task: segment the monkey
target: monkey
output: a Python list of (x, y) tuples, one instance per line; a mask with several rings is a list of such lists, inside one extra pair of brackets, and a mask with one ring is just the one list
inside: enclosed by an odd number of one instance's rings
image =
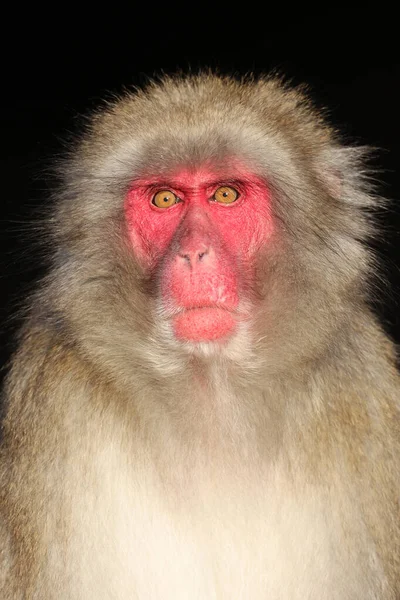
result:
[(99, 108), (59, 168), (60, 186), (56, 192), (47, 234), (51, 255), (49, 271), (33, 293), (5, 385), (1, 454), (0, 597), (5, 600), (184, 600), (395, 600), (400, 597), (399, 449), (399, 382), (394, 345), (373, 313), (370, 302), (377, 265), (369, 242), (377, 233), (375, 210), (383, 202), (368, 180), (367, 150), (346, 144), (305, 90), (274, 76), (234, 78), (210, 72), (184, 76), (164, 76)]

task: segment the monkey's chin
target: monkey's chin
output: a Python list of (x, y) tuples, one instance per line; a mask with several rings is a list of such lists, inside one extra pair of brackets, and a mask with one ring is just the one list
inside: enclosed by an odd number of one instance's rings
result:
[(236, 326), (236, 322), (231, 313), (224, 309), (219, 307), (201, 307), (186, 310), (173, 318), (173, 327), (176, 338), (183, 341), (200, 342), (215, 341), (227, 337), (232, 334)]

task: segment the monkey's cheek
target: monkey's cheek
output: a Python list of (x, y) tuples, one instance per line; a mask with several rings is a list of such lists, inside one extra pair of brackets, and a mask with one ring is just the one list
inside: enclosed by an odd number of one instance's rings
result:
[(216, 307), (206, 307), (202, 308), (196, 308), (187, 310), (175, 317), (173, 321), (173, 328), (176, 338), (183, 341), (200, 342), (212, 341), (226, 337), (230, 335), (234, 332), (236, 326), (236, 322), (231, 313), (226, 310)]

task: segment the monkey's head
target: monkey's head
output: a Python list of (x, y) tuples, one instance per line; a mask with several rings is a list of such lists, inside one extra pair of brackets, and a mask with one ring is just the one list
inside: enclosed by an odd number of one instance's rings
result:
[(78, 149), (64, 167), (65, 188), (56, 211), (56, 275), (51, 284), (52, 309), (75, 343), (90, 357), (102, 358), (113, 368), (125, 368), (143, 358), (165, 374), (185, 366), (193, 355), (210, 361), (221, 360), (244, 367), (263, 365), (273, 371), (315, 356), (328, 344), (331, 330), (346, 325), (352, 300), (358, 294), (368, 266), (368, 257), (360, 241), (368, 234), (368, 223), (362, 209), (371, 202), (357, 175), (358, 151), (343, 148), (300, 91), (289, 89), (275, 79), (242, 82), (210, 75), (183, 79), (166, 79), (125, 97), (96, 115)]

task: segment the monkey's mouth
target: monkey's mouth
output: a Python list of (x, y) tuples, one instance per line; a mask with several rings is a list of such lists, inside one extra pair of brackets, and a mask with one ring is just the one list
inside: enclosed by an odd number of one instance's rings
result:
[(228, 336), (232, 334), (236, 326), (236, 321), (231, 311), (217, 305), (212, 306), (202, 306), (189, 308), (184, 310), (173, 318), (173, 328), (176, 337), (182, 341), (201, 342), (214, 341)]

